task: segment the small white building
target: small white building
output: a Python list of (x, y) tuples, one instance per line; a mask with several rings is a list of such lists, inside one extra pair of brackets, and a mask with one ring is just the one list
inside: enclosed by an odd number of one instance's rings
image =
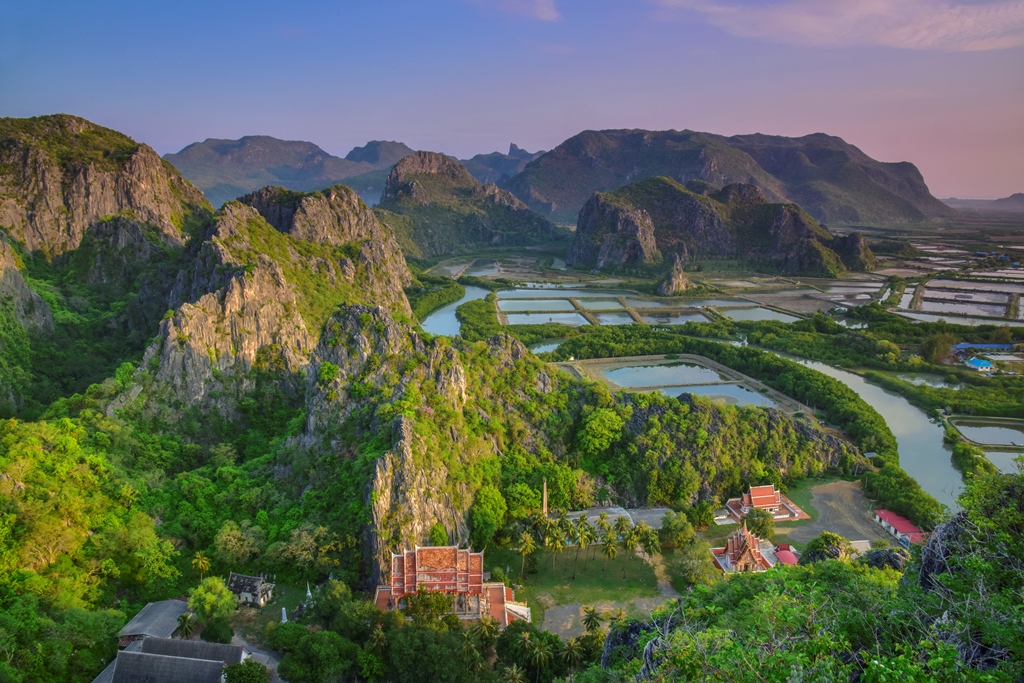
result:
[(237, 574), (232, 572), (229, 576), (227, 586), (230, 591), (236, 595), (238, 602), (245, 604), (251, 604), (263, 607), (272, 600), (272, 592), (275, 585), (266, 581), (260, 577)]

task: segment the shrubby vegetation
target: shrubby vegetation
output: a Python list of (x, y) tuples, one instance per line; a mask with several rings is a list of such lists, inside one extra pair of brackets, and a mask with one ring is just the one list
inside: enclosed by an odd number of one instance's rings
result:
[(421, 322), (432, 312), (441, 307), (459, 300), (466, 293), (463, 285), (448, 277), (436, 276), (418, 273), (413, 282), (405, 291), (415, 318)]

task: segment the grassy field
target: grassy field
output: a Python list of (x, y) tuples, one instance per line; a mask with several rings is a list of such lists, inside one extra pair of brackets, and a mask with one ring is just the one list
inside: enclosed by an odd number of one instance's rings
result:
[(573, 577), (575, 550), (569, 549), (556, 555), (552, 569), (552, 554), (542, 550), (527, 559), (526, 577), (520, 577), (521, 557), (513, 551), (501, 548), (488, 549), (486, 553), (486, 567), (512, 568), (509, 576), (512, 582), (523, 586), (516, 594), (516, 599), (526, 601), (534, 612), (533, 621), (542, 624), (545, 606), (578, 603), (586, 605), (602, 602), (626, 603), (637, 598), (658, 597), (657, 581), (652, 568), (638, 557), (621, 551), (615, 559), (606, 561), (600, 552), (601, 546), (593, 546), (587, 552), (590, 559), (584, 560), (584, 551), (580, 552), (575, 579)]

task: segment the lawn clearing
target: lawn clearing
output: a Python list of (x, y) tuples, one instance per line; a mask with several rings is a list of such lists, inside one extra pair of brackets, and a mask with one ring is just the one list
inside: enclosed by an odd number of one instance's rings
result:
[(240, 634), (248, 641), (258, 646), (265, 647), (266, 641), (267, 625), (272, 622), (279, 623), (281, 618), (281, 607), (287, 610), (288, 619), (292, 620), (298, 605), (306, 599), (306, 587), (288, 586), (277, 584), (274, 589), (272, 601), (262, 608), (244, 606), (239, 608), (232, 617), (232, 625), (236, 632)]

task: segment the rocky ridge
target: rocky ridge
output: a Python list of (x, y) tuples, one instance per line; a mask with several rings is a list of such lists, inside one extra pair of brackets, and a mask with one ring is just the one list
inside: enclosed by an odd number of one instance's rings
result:
[(668, 178), (656, 177), (633, 183), (613, 192), (595, 194), (581, 210), (576, 232), (566, 259), (568, 264), (595, 268), (639, 266), (657, 264), (666, 252), (697, 258), (739, 258), (794, 274), (833, 276), (844, 269), (855, 270), (870, 267), (874, 259), (862, 236), (856, 233), (840, 238), (832, 236), (797, 206), (770, 202), (758, 186), (746, 184), (729, 185), (719, 190), (705, 183), (692, 182), (684, 186)]
[(554, 226), (545, 219), (535, 214), (513, 194), (492, 184), (482, 185), (456, 159), (432, 152), (418, 152), (397, 163), (388, 176), (378, 210), (378, 216), (396, 232), (407, 256), (421, 257), (442, 255), (466, 250), (475, 246), (522, 245), (548, 240), (555, 236)]
[(918, 169), (912, 164), (878, 162), (838, 137), (816, 134), (795, 138), (761, 135), (723, 136), (692, 131), (601, 130), (581, 132), (527, 165), (521, 173), (508, 181), (507, 187), (537, 212), (564, 224), (575, 220), (579, 211), (595, 192), (607, 192), (648, 177), (667, 176), (682, 184), (697, 179), (719, 187), (737, 183), (758, 185), (771, 202), (801, 204), (814, 219), (831, 223), (885, 224), (915, 222), (955, 215), (954, 211), (931, 195)]
[(202, 194), (166, 165), (152, 149), (118, 133), (73, 116), (57, 115), (26, 119), (0, 119), (0, 224), (30, 252), (41, 252), (50, 258), (77, 249), (89, 227), (114, 216), (124, 214), (157, 230), (167, 239), (182, 243), (188, 238), (182, 231), (184, 216), (208, 206)]

